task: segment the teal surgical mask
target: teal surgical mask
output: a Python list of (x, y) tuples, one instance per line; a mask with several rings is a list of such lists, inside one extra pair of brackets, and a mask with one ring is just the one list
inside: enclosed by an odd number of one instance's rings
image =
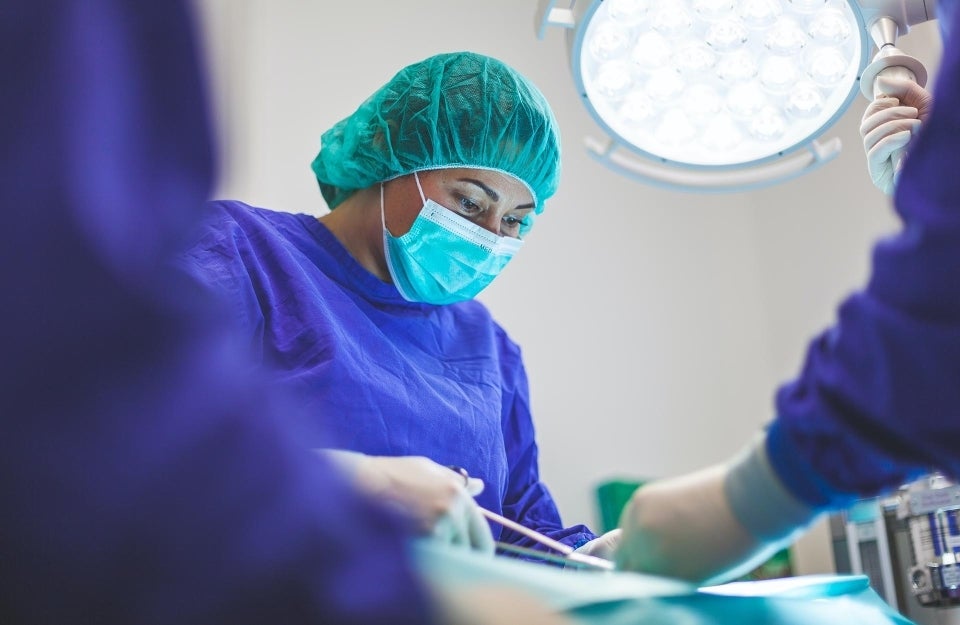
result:
[(415, 177), (424, 205), (408, 232), (398, 238), (391, 235), (384, 222), (383, 189), (381, 184), (381, 214), (386, 262), (395, 285), (403, 297), (409, 301), (437, 304), (447, 304), (472, 299), (494, 280), (523, 244), (521, 240), (497, 235), (434, 202), (425, 198), (416, 172)]

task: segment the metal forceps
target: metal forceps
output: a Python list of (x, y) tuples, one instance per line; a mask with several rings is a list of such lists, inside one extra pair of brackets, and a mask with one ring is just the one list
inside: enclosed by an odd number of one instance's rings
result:
[(575, 567), (609, 571), (614, 570), (615, 566), (613, 562), (609, 560), (590, 555), (579, 553), (569, 546), (554, 540), (547, 536), (495, 513), (480, 507), (481, 514), (487, 519), (519, 533), (549, 548), (559, 552), (559, 555), (544, 552), (499, 541), (495, 543), (497, 549)]
[[(485, 518), (506, 528), (521, 534), (559, 553), (559, 555), (519, 546), (499, 541), (495, 543), (497, 549), (504, 551), (579, 568), (612, 571), (615, 567), (614, 563), (610, 560), (576, 552), (569, 546), (484, 508), (478, 506), (481, 513)], [(463, 477), (466, 485), (469, 481), (470, 477), (467, 471), (461, 467), (451, 466), (449, 468)]]

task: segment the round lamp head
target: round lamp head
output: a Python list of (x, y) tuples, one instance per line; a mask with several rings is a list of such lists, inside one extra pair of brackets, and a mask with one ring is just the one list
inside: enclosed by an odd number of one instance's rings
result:
[(601, 126), (626, 147), (659, 162), (696, 168), (738, 167), (775, 159), (807, 145), (837, 120), (859, 90), (858, 79), (868, 60), (869, 47), (859, 12), (846, 0), (596, 0), (587, 7), (570, 41), (573, 74), (582, 98)]

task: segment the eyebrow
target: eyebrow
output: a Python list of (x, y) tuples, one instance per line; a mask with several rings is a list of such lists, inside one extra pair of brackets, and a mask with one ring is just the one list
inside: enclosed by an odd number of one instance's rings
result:
[[(500, 198), (499, 194), (495, 190), (478, 180), (470, 178), (458, 178), (459, 181), (472, 184), (480, 188), (491, 199), (495, 202), (499, 202)], [(519, 205), (514, 209), (519, 209), (534, 208), (534, 203)]]

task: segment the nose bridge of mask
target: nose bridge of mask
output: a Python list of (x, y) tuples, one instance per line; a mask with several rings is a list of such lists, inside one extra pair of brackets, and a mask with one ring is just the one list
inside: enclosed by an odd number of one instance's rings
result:
[(512, 255), (522, 246), (522, 240), (497, 235), (453, 212), (432, 200), (427, 199), (420, 216), (424, 219), (447, 231), (464, 241), (497, 256)]
[(498, 256), (505, 255), (511, 256), (517, 252), (522, 245), (522, 240), (498, 235), (444, 207), (438, 203), (425, 197), (418, 175), (414, 172), (415, 179), (419, 192), (424, 203), (421, 216), (451, 233)]

